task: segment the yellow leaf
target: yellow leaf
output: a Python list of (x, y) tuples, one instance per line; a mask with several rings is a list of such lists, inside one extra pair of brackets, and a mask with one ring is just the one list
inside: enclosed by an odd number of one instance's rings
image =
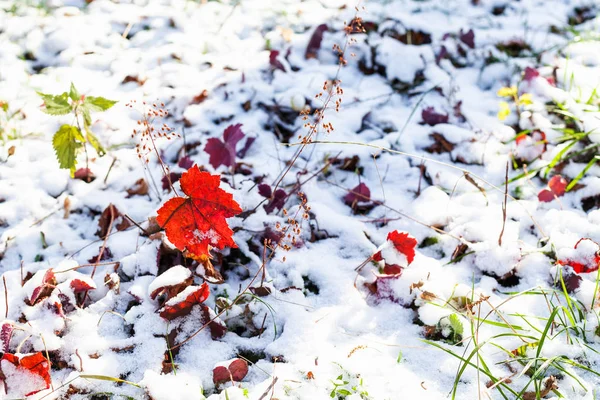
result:
[(519, 98), (518, 103), (521, 105), (528, 105), (532, 104), (532, 98), (531, 94), (527, 93), (523, 93)]
[(516, 86), (513, 86), (509, 87), (502, 87), (502, 88), (498, 90), (497, 95), (501, 97), (513, 97), (517, 95), (517, 88)]
[(511, 113), (510, 107), (508, 103), (506, 102), (500, 102), (500, 109), (498, 112), (497, 116), (499, 120), (504, 121)]

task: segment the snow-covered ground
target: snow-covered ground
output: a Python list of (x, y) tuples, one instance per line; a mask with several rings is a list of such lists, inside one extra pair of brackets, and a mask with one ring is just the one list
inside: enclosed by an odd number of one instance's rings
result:
[[(0, 299), (3, 349), (1, 398), (64, 399), (328, 399), (445, 399), (453, 391), (456, 399), (527, 399), (544, 398), (593, 399), (600, 397), (600, 347), (598, 271), (600, 232), (600, 168), (593, 161), (600, 138), (600, 8), (595, 0), (387, 0), (362, 2), (242, 0), (230, 1), (155, 0), (136, 1), (2, 0), (0, 4)], [(166, 122), (180, 137), (157, 140), (160, 156), (177, 178), (193, 164), (221, 177), (221, 188), (232, 195), (244, 212), (228, 220), (238, 248), (213, 252), (213, 263), (224, 279), (209, 279), (210, 297), (187, 315), (167, 320), (159, 309), (178, 303), (201, 285), (208, 271), (176, 250), (162, 233), (148, 233), (161, 205), (174, 195), (153, 152), (146, 164), (136, 153), (138, 121), (153, 102), (170, 113), (153, 121), (157, 127)], [(91, 129), (108, 152), (101, 158), (91, 145), (79, 153), (77, 169), (88, 165), (95, 178), (90, 184), (59, 168), (51, 138), (62, 124), (76, 124), (73, 115), (48, 116), (39, 93), (61, 94), (73, 83), (82, 95), (104, 97), (119, 102), (105, 112), (93, 112)], [(238, 144), (233, 167), (215, 165), (205, 145), (239, 123), (245, 136)], [(410, 233), (418, 242), (414, 259), (385, 246), (387, 234), (396, 230)], [(264, 238), (279, 242), (278, 230), (299, 214), (296, 238), (280, 240), (290, 248), (263, 252)], [(51, 387), (47, 389), (41, 374), (24, 366), (25, 355), (39, 352), (51, 362)], [(315, 132), (300, 115), (302, 108), (318, 109), (334, 93)], [(228, 366), (236, 382), (217, 383), (215, 367)], [(249, 364), (247, 375), (234, 373), (232, 358)], [(355, 23), (352, 34), (344, 28), (358, 15), (364, 32)], [(563, 194), (558, 174), (574, 187)], [(303, 147), (296, 145), (303, 136), (315, 142)], [(347, 65), (338, 66), (341, 47)], [(537, 173), (505, 183), (527, 171)], [(21, 366), (11, 361), (12, 353), (21, 358)], [(200, 329), (219, 312), (214, 324)]]

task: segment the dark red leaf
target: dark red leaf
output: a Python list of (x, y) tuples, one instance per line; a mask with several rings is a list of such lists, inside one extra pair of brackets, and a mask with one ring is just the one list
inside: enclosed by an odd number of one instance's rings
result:
[(186, 170), (191, 168), (194, 164), (194, 163), (189, 156), (184, 156), (179, 160), (178, 165), (180, 167), (186, 169)]
[(306, 49), (305, 56), (306, 59), (317, 58), (318, 56), (318, 52), (320, 49), (324, 33), (328, 30), (327, 24), (322, 24), (317, 26), (313, 34), (310, 39)]
[(40, 286), (35, 287), (33, 291), (29, 300), (29, 305), (34, 305), (45, 298), (49, 297), (56, 285), (56, 281), (55, 276), (52, 269), (48, 269), (45, 274), (40, 285)]
[(79, 168), (74, 174), (74, 179), (84, 180), (82, 181), (90, 182), (95, 179), (95, 177), (91, 170), (87, 168)]
[(275, 209), (280, 210), (284, 207), (285, 201), (287, 198), (287, 194), (284, 190), (280, 189), (277, 189), (273, 195), (271, 201), (270, 199), (269, 203), (264, 206), (265, 212), (269, 213), (273, 212)]
[(213, 310), (206, 305), (202, 304), (201, 306), (202, 310), (202, 323), (204, 324), (208, 323), (211, 334), (212, 339), (215, 340), (221, 339), (227, 332), (227, 328), (225, 324), (221, 319), (217, 317)]
[(428, 125), (433, 126), (443, 123), (448, 123), (449, 118), (448, 114), (437, 113), (433, 107), (427, 107), (422, 110), (422, 118), (424, 123)]
[(473, 30), (471, 29), (467, 32), (463, 32), (462, 28), (459, 33), (459, 39), (470, 48), (473, 49), (475, 48), (475, 42), (474, 44), (475, 35)]
[(171, 172), (170, 174), (169, 172), (169, 179), (164, 175), (162, 179), (161, 178), (162, 185), (162, 189), (170, 192), (171, 191), (171, 187), (169, 183), (170, 178), (171, 184), (173, 184), (179, 181), (182, 175), (183, 174), (179, 173)]
[[(178, 317), (186, 315), (190, 313), (194, 305), (203, 303), (208, 298), (210, 291), (207, 283), (206, 282), (199, 286), (191, 286), (186, 289), (176, 297), (168, 301), (160, 311), (160, 316), (170, 321)], [(181, 295), (186, 295), (183, 300), (177, 301)]]
[(285, 72), (285, 68), (282, 63), (278, 60), (278, 57), (280, 53), (278, 50), (271, 50), (269, 56), (269, 62), (270, 66), (274, 69), (278, 69), (284, 72)]
[(106, 247), (105, 247), (101, 257), (99, 260), (99, 258), (101, 247), (98, 255), (91, 257), (93, 258), (88, 259), (88, 262), (93, 264), (108, 260), (113, 258), (112, 252), (111, 252), (110, 248)]
[(242, 149), (241, 149), (237, 152), (237, 156), (240, 158), (244, 158), (247, 152), (252, 145), (256, 139), (255, 137), (248, 137)]
[(209, 155), (209, 163), (215, 168), (219, 167), (220, 165), (231, 166), (235, 164), (236, 150), (237, 143), (245, 136), (241, 129), (242, 124), (235, 124), (226, 128), (223, 134), (223, 140), (216, 138), (209, 139), (204, 149)]
[(386, 264), (383, 269), (383, 273), (389, 275), (398, 275), (402, 273), (402, 267), (401, 267), (397, 265), (390, 265)]
[(272, 195), (272, 191), (271, 187), (267, 184), (259, 184), (258, 187), (258, 191), (260, 195), (266, 198), (270, 198)]
[(112, 220), (112, 227), (117, 229), (117, 231), (122, 231), (126, 229), (132, 225), (121, 213), (113, 204), (109, 204), (106, 209), (102, 213), (98, 223), (99, 227), (96, 233), (100, 238), (104, 239), (106, 235), (110, 234), (109, 229)]
[(351, 207), (357, 203), (362, 202), (370, 202), (370, 190), (365, 183), (360, 183), (347, 194), (343, 198), (345, 204)]
[(3, 323), (0, 332), (0, 339), (2, 342), (2, 351), (5, 353), (9, 352), (10, 342), (14, 330), (14, 326), (12, 324), (8, 323)]
[(229, 361), (227, 365), (222, 365), (218, 366), (213, 369), (213, 382), (216, 384), (224, 383), (232, 381), (239, 382), (247, 375), (248, 371), (248, 366), (247, 362), (242, 359), (236, 358)]

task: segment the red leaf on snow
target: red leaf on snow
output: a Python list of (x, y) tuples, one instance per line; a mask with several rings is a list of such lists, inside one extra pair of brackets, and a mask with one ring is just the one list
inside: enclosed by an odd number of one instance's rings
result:
[(530, 82), (541, 74), (535, 69), (530, 67), (526, 67), (525, 72), (524, 70), (524, 75), (523, 79), (528, 82)]
[(231, 381), (239, 382), (247, 375), (248, 371), (248, 365), (246, 361), (242, 359), (236, 358), (229, 361), (228, 365), (219, 365), (213, 369), (213, 381), (215, 384), (224, 383)]
[(560, 175), (554, 175), (548, 183), (548, 189), (542, 189), (538, 194), (538, 200), (542, 202), (551, 202), (555, 197), (559, 197), (564, 195), (567, 185), (567, 181)]
[(228, 225), (226, 219), (239, 214), (242, 210), (231, 194), (219, 188), (220, 182), (219, 176), (200, 171), (197, 164), (181, 176), (181, 189), (189, 197), (175, 197), (166, 202), (158, 211), (157, 222), (166, 232), (167, 238), (180, 250), (187, 250), (192, 258), (200, 260), (205, 259), (208, 255), (211, 247), (222, 249), (226, 247), (237, 247), (232, 237), (233, 232)]
[(216, 138), (210, 138), (207, 143), (204, 149), (209, 155), (209, 162), (214, 168), (218, 168), (220, 165), (231, 166), (235, 164), (236, 152), (235, 148), (240, 140), (245, 137), (245, 136), (241, 129), (242, 124), (235, 124), (226, 128), (223, 134), (223, 140)]
[(577, 250), (581, 243), (585, 241), (589, 241), (596, 245), (596, 251), (592, 254), (584, 254), (580, 256), (576, 256), (572, 258), (568, 258), (562, 259), (557, 260), (557, 264), (562, 265), (568, 265), (572, 267), (576, 274), (593, 272), (598, 270), (600, 266), (600, 245), (591, 239), (589, 238), (582, 238), (574, 245), (574, 250)]
[[(43, 387), (37, 388), (30, 392), (25, 394), (25, 396), (29, 396), (39, 392), (40, 391), (48, 389), (50, 387), (51, 379), (49, 370), (50, 368), (50, 364), (47, 359), (40, 352), (30, 355), (19, 357), (13, 354), (5, 353), (0, 360), (0, 361), (7, 361), (13, 364), (19, 370), (28, 372), (42, 378), (45, 384)], [(7, 378), (5, 384), (8, 388), (10, 384)]]
[(550, 180), (548, 184), (548, 186), (553, 193), (560, 197), (560, 196), (564, 195), (566, 186), (567, 186), (567, 182), (563, 177), (559, 175), (554, 175)]
[(470, 48), (473, 49), (475, 48), (475, 42), (474, 44), (475, 35), (473, 30), (471, 28), (468, 32), (464, 33), (463, 33), (462, 29), (461, 29), (458, 36), (460, 40)]
[(215, 340), (222, 338), (227, 332), (227, 328), (224, 322), (220, 318), (216, 318), (216, 315), (214, 311), (206, 305), (202, 304), (201, 306), (202, 310), (202, 323), (204, 324), (208, 323), (211, 334), (212, 339)]
[(52, 269), (48, 269), (45, 274), (40, 285), (34, 288), (34, 289), (29, 300), (29, 305), (34, 305), (45, 298), (49, 297), (53, 290), (57, 282), (56, 281), (55, 276)]
[[(191, 286), (187, 288), (176, 297), (167, 302), (160, 312), (160, 316), (170, 321), (178, 317), (186, 315), (190, 313), (194, 305), (202, 303), (208, 298), (210, 291), (207, 283), (206, 282), (199, 286)], [(178, 301), (180, 297), (186, 297), (182, 300)]]
[(283, 208), (285, 201), (287, 198), (287, 193), (282, 189), (277, 189), (270, 200), (269, 203), (264, 206), (265, 212), (270, 213), (277, 209), (279, 210)]
[(2, 342), (2, 351), (6, 354), (9, 350), (10, 342), (14, 330), (14, 326), (12, 324), (8, 323), (3, 323), (0, 332), (0, 339)]
[(272, 191), (271, 187), (267, 184), (259, 184), (258, 187), (258, 191), (260, 195), (266, 198), (270, 198), (272, 195)]
[(399, 232), (396, 230), (388, 233), (387, 240), (391, 241), (397, 251), (405, 255), (409, 264), (411, 264), (414, 259), (415, 255), (415, 248), (418, 244), (417, 240), (406, 232)]
[(188, 169), (192, 167), (194, 163), (189, 156), (185, 156), (181, 158), (178, 163), (178, 166), (187, 170)]
[(169, 173), (169, 178), (166, 177), (168, 176), (164, 176), (161, 180), (162, 184), (162, 189), (170, 192), (172, 190), (171, 189), (170, 182), (172, 185), (173, 184), (179, 181), (182, 175), (181, 173), (180, 173), (173, 172)]
[(271, 50), (269, 56), (269, 63), (273, 69), (278, 69), (284, 72), (285, 72), (285, 68), (282, 63), (278, 60), (278, 57), (280, 53), (278, 50)]
[(320, 49), (323, 37), (324, 32), (328, 30), (327, 24), (320, 24), (315, 30), (309, 41), (305, 54), (305, 59), (317, 58), (319, 49)]
[(73, 279), (70, 283), (70, 287), (72, 288), (74, 293), (78, 293), (85, 292), (91, 290), (96, 289), (96, 287), (89, 284), (89, 283), (79, 279)]
[(424, 123), (428, 125), (433, 126), (443, 123), (448, 123), (449, 118), (448, 114), (437, 113), (433, 107), (427, 107), (422, 110), (422, 118)]
[(351, 190), (348, 194), (344, 196), (343, 200), (346, 205), (351, 206), (359, 202), (366, 202), (370, 201), (370, 190), (365, 183), (361, 183)]

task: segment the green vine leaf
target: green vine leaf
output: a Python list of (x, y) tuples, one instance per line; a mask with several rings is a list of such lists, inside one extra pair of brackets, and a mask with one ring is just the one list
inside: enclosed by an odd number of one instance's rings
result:
[(71, 84), (69, 94), (70, 99), (74, 102), (80, 100), (80, 95), (72, 82)]
[(53, 144), (60, 167), (64, 169), (70, 169), (72, 176), (75, 171), (77, 150), (82, 147), (85, 139), (80, 130), (74, 126), (65, 124), (60, 127), (53, 137)]
[(68, 101), (68, 95), (66, 92), (60, 95), (56, 95), (46, 94), (39, 92), (38, 91), (38, 95), (44, 100), (45, 109), (44, 107), (43, 112), (52, 115), (63, 115), (67, 114), (72, 111), (72, 107)]
[(87, 96), (84, 101), (84, 108), (87, 108), (92, 111), (105, 111), (111, 108), (111, 107), (118, 102), (101, 97)]

